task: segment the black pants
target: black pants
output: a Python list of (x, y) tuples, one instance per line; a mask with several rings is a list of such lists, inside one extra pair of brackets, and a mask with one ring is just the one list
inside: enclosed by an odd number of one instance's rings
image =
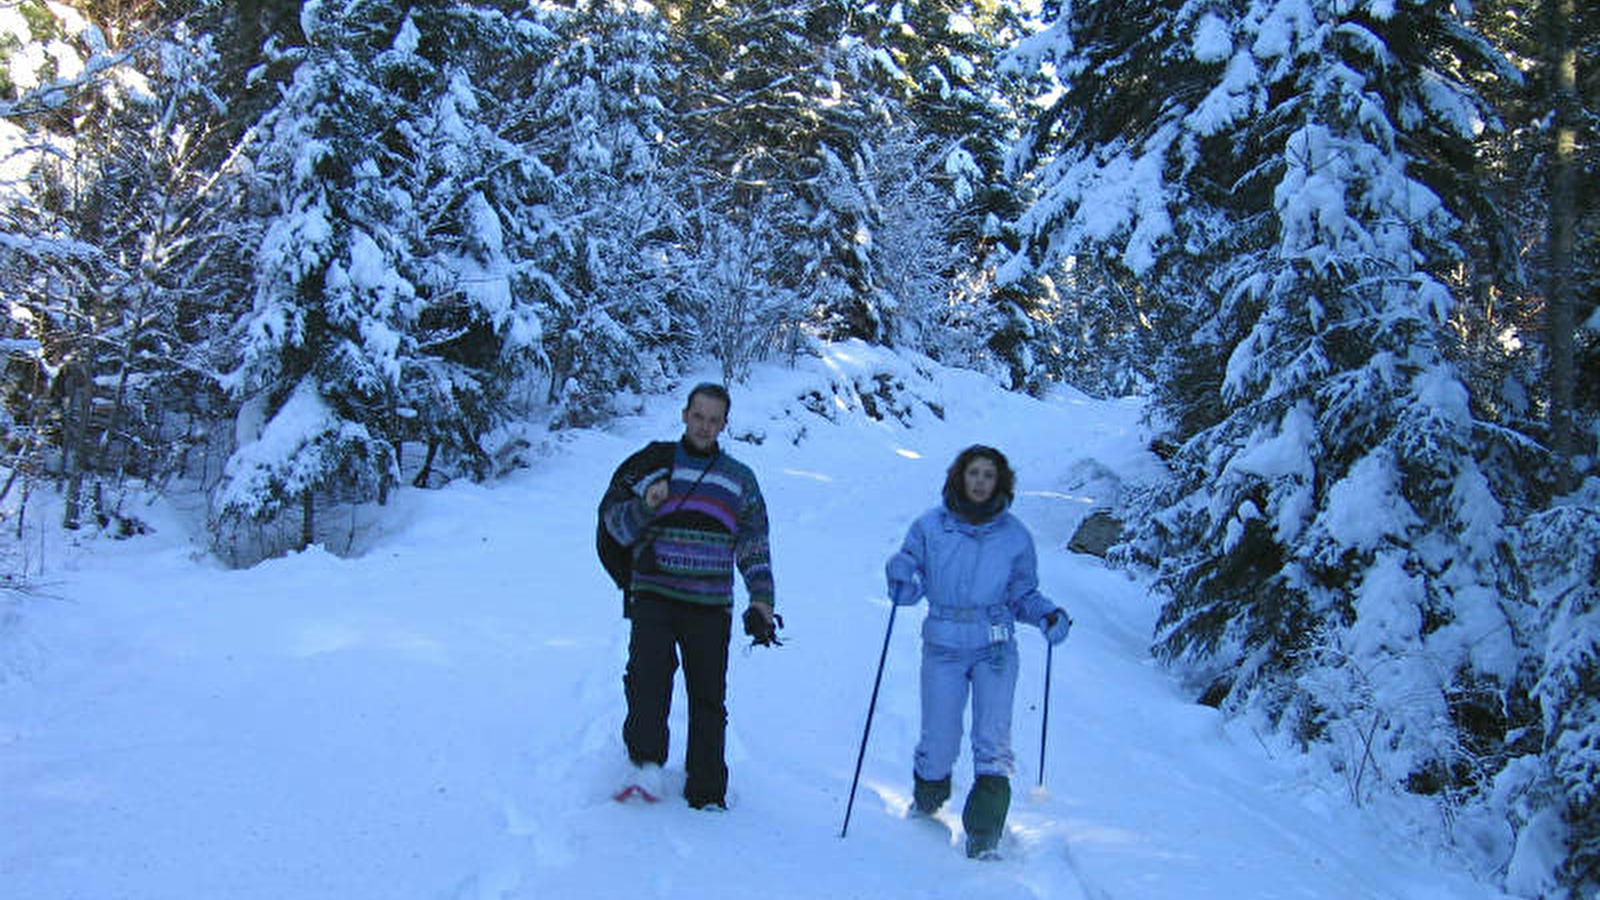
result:
[(685, 796), (691, 805), (724, 804), (728, 773), (724, 758), (726, 722), (726, 678), (732, 617), (728, 607), (710, 607), (642, 595), (633, 600), (628, 664), (623, 680), (628, 710), (622, 733), (630, 759), (636, 764), (666, 762), (669, 741), (668, 722), (675, 673), (681, 657), (689, 706)]

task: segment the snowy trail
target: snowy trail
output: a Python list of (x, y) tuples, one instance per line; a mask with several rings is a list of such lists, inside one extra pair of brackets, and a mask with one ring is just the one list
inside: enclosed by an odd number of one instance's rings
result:
[[(318, 549), (234, 573), (199, 560), (165, 528), (146, 541), (99, 545), (51, 580), (54, 599), (29, 599), (0, 624), (0, 894), (31, 900), (533, 900), (537, 898), (921, 898), (1477, 900), (1494, 896), (1359, 820), (1333, 795), (1209, 709), (1188, 703), (1145, 650), (1155, 610), (1137, 583), (1062, 549), (1087, 500), (1076, 492), (1084, 458), (1137, 469), (1136, 407), (1064, 397), (1046, 403), (997, 393), (973, 376), (946, 372), (934, 386), (947, 417), (916, 414), (914, 428), (842, 414), (836, 424), (796, 417), (789, 401), (822, 375), (764, 369), (736, 398), (730, 435), (762, 438), (728, 445), (759, 473), (774, 515), (775, 568), (788, 645), (746, 653), (737, 633), (729, 670), (731, 812), (695, 813), (673, 797), (652, 807), (609, 800), (619, 773), (625, 624), (592, 554), (593, 503), (612, 466), (645, 439), (676, 432), (676, 405), (667, 397), (615, 431), (552, 434), (534, 466), (493, 485), (401, 492), (363, 557), (342, 560)], [(1014, 801), (1003, 862), (975, 864), (960, 854), (958, 807), (943, 831), (903, 818), (917, 733), (918, 607), (898, 613), (848, 839), (838, 836), (888, 612), (880, 567), (911, 519), (934, 500), (944, 465), (962, 445), (980, 440), (1006, 449), (1024, 479), (1016, 510), (1036, 533), (1045, 592), (1072, 611), (1078, 626), (1055, 655), (1045, 791), (1036, 791), (1044, 641), (1026, 629), (1016, 713)], [(678, 689), (669, 775), (681, 780), (684, 701)], [(955, 771), (957, 805), (972, 777), (966, 753)], [(848, 375), (854, 362), (843, 354), (827, 364)]]

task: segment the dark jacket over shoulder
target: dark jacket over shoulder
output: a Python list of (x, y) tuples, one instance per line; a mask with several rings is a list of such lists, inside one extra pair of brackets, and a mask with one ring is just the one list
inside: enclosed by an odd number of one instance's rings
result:
[[(619, 543), (635, 548), (631, 591), (699, 604), (732, 605), (734, 568), (740, 570), (752, 602), (774, 602), (766, 506), (753, 471), (726, 453), (699, 454), (681, 442), (654, 442), (628, 458), (618, 467), (602, 504), (603, 525)], [(670, 479), (667, 499), (652, 511), (643, 499), (648, 486), (662, 478)]]

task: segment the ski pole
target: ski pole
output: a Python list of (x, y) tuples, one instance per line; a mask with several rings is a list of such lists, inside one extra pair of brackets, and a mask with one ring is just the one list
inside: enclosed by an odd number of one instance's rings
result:
[(1045, 755), (1048, 728), (1051, 676), (1054, 644), (1047, 641), (1047, 657), (1045, 678), (1039, 766), (1038, 767), (1038, 787), (1044, 787), (1044, 777)]
[(847, 803), (847, 807), (840, 835), (841, 840), (846, 837), (854, 799), (857, 789), (870, 729), (894, 624), (895, 614), (898, 608), (898, 604), (892, 604), (873, 687), (865, 726)]

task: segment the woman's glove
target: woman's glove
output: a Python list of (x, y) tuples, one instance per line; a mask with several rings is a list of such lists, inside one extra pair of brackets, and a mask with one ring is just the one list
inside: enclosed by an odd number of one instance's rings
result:
[(898, 580), (889, 580), (888, 587), (890, 599), (897, 605), (908, 605), (915, 604), (920, 598), (921, 592), (918, 586), (914, 581)]
[(886, 565), (886, 579), (890, 598), (896, 605), (911, 605), (918, 601), (922, 593), (917, 573), (917, 567), (910, 557), (903, 553), (897, 553), (889, 559)]
[(1058, 607), (1041, 619), (1040, 627), (1048, 641), (1053, 645), (1062, 642), (1068, 636), (1072, 623), (1070, 616), (1062, 608)]

